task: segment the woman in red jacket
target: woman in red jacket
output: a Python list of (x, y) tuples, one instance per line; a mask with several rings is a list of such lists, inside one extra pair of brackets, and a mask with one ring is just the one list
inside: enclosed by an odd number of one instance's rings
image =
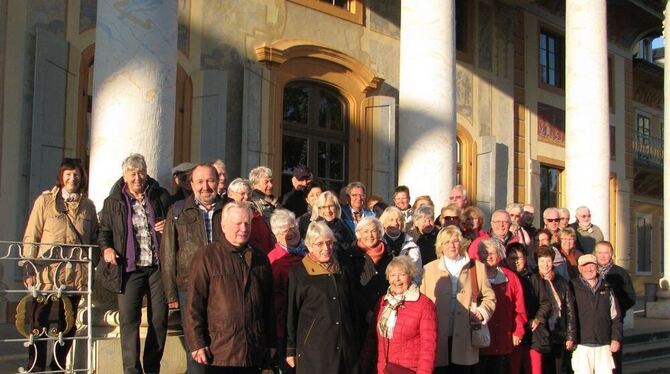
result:
[(514, 347), (520, 344), (524, 335), (527, 318), (524, 299), (523, 288), (517, 275), (511, 270), (505, 266), (501, 266), (500, 262), (504, 259), (504, 249), (501, 243), (495, 239), (488, 239), (480, 242), (478, 252), (480, 261), (484, 262), (488, 278), (496, 297), (496, 308), (494, 314), (488, 322), (491, 338), (491, 343), (489, 347), (480, 349), (480, 369), (482, 373), (510, 373), (510, 357)]
[(436, 314), (433, 302), (421, 293), (413, 281), (417, 270), (410, 257), (406, 256), (397, 256), (389, 263), (386, 269), (386, 276), (390, 285), (386, 295), (382, 297), (379, 303), (376, 327), (377, 343), (377, 373), (384, 374), (387, 366), (394, 366), (409, 369), (419, 374), (431, 374), (434, 368), (436, 352), (437, 336)]

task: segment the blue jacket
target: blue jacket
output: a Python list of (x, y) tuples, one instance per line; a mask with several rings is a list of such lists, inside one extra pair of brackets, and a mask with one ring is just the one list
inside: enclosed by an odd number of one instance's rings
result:
[[(342, 220), (350, 230), (356, 238), (355, 231), (355, 227), (356, 225), (353, 220), (352, 214), (352, 210), (349, 204), (343, 204), (341, 207), (341, 218)], [(374, 212), (363, 208), (361, 216), (361, 219), (365, 217), (375, 217)]]

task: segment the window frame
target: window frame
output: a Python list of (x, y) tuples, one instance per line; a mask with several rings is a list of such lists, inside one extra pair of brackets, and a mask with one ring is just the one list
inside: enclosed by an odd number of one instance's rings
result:
[[(537, 49), (537, 57), (538, 79), (539, 87), (548, 90), (560, 93), (564, 93), (565, 87), (565, 39), (564, 35), (551, 28), (541, 25), (538, 32)], [(543, 66), (541, 62), (541, 55), (542, 51), (541, 44), (541, 39), (543, 34), (551, 37), (556, 40), (556, 47), (557, 51), (553, 54), (556, 55), (555, 68), (558, 84), (554, 85), (544, 81), (543, 76)], [(548, 58), (546, 64), (548, 67)]]
[[(564, 184), (564, 175), (565, 169), (559, 166), (552, 164), (541, 162), (540, 164), (539, 185), (540, 199), (539, 203), (540, 207), (540, 212), (544, 212), (545, 209), (549, 207), (558, 207), (563, 206)], [(543, 175), (543, 169), (549, 169), (556, 170), (558, 173), (556, 183), (556, 190), (555, 192), (556, 196), (556, 200), (555, 204), (544, 205), (544, 192), (543, 190), (545, 185)]]
[[(645, 275), (650, 276), (653, 272), (653, 262), (652, 255), (653, 235), (652, 214), (635, 213), (635, 275)], [(640, 248), (640, 227), (639, 223), (640, 219), (644, 219), (648, 227), (649, 227), (648, 244), (645, 248)], [(641, 250), (645, 251), (646, 258), (648, 259), (648, 270), (644, 269), (640, 269), (640, 257)]]
[(348, 0), (349, 5), (349, 9), (347, 10), (320, 0), (287, 0), (287, 1), (307, 7), (345, 20), (356, 24), (363, 25), (364, 23), (365, 6), (363, 0)]

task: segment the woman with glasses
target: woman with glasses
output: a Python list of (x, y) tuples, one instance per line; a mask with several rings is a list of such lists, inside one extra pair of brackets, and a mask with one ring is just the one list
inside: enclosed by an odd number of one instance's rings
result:
[(439, 218), (440, 227), (446, 227), (452, 225), (460, 227), (460, 218), (461, 210), (459, 209), (457, 204), (452, 203), (442, 208)]
[(414, 281), (416, 285), (420, 284), (421, 276), (423, 271), (423, 267), (420, 249), (417, 244), (413, 241), (412, 237), (404, 232), (405, 221), (404, 216), (401, 210), (395, 207), (387, 207), (379, 218), (384, 230), (384, 234), (382, 239), (386, 244), (394, 257), (401, 256), (408, 256), (414, 264), (416, 269)]
[(556, 268), (556, 272), (567, 279), (571, 279), (579, 277), (578, 264), (577, 260), (583, 253), (576, 248), (576, 234), (573, 228), (565, 228), (567, 229), (560, 230), (558, 235), (559, 239), (559, 247), (555, 249), (557, 253), (554, 262), (554, 267)]
[(324, 221), (331, 230), (335, 238), (335, 251), (339, 253), (349, 246), (355, 239), (349, 229), (341, 218), (341, 207), (335, 194), (330, 191), (325, 191), (319, 195), (312, 205), (311, 216), (310, 218), (311, 222), (320, 221)]

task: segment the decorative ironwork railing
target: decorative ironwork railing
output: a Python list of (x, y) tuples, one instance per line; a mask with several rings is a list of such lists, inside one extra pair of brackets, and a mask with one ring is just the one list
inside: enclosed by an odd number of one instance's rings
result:
[[(24, 273), (23, 281), (24, 287), (1, 289), (0, 293), (12, 298), (20, 298), (17, 306), (15, 327), (21, 338), (1, 338), (0, 343), (19, 343), (28, 348), (29, 354), (26, 358), (28, 364), (17, 368), (17, 373), (52, 373), (65, 371), (69, 373), (82, 372), (90, 373), (92, 369), (92, 357), (91, 304), (93, 269), (91, 259), (97, 246), (50, 243), (32, 243), (0, 241), (0, 264), (6, 269), (21, 268)], [(74, 365), (74, 359), (62, 363), (57, 352), (58, 348), (67, 345), (75, 345), (76, 341), (86, 342), (85, 346), (72, 351), (70, 355), (80, 354), (80, 349), (84, 348), (86, 359), (77, 361), (85, 364)], [(59, 322), (53, 326), (47, 319), (35, 317), (35, 311), (39, 308), (48, 308), (45, 312), (48, 315), (53, 307), (58, 308)], [(76, 321), (78, 305), (74, 305), (73, 301), (83, 300), (87, 324), (77, 331)], [(40, 349), (51, 350), (52, 365), (46, 365), (47, 352)], [(42, 360), (45, 367), (38, 367), (38, 356)]]
[(663, 139), (638, 134), (633, 142), (633, 149), (635, 160), (636, 161), (649, 166), (659, 167), (663, 167)]

